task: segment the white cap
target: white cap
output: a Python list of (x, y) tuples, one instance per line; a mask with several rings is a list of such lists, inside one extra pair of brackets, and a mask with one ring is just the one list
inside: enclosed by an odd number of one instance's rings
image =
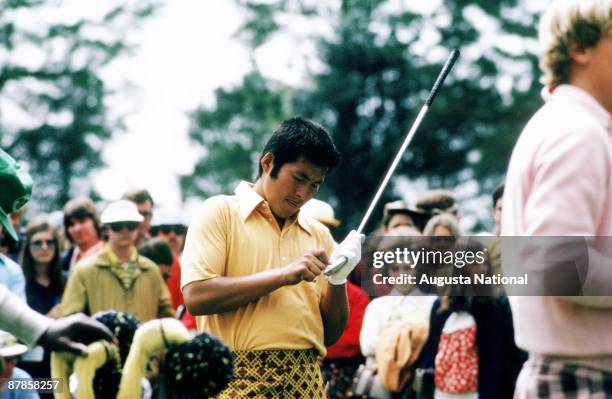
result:
[(136, 205), (132, 201), (126, 200), (119, 200), (109, 204), (101, 214), (101, 223), (106, 224), (120, 222), (136, 222), (140, 223), (144, 220), (143, 216), (139, 213)]
[(12, 357), (20, 355), (28, 351), (27, 345), (19, 344), (16, 338), (11, 334), (5, 331), (0, 330), (0, 357)]
[(154, 211), (153, 220), (152, 218), (151, 226), (172, 225), (179, 225), (188, 226), (188, 224), (180, 206), (166, 206)]
[(302, 215), (311, 217), (315, 219), (328, 226), (337, 227), (341, 222), (335, 218), (334, 210), (328, 203), (314, 198), (311, 199), (301, 207), (300, 211)]

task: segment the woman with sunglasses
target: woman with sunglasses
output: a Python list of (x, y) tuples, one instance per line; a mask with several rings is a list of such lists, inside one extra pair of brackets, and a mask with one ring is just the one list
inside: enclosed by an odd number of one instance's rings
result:
[(27, 303), (33, 309), (52, 318), (58, 318), (57, 311), (65, 283), (62, 273), (58, 234), (45, 217), (33, 219), (26, 227), (26, 235), (20, 259), (26, 281), (26, 291)]
[[(45, 217), (39, 217), (34, 219), (27, 225), (25, 239), (20, 259), (26, 282), (26, 292), (27, 302), (30, 307), (40, 313), (53, 318), (59, 317), (59, 305), (65, 282), (63, 277), (58, 234)], [(30, 373), (34, 378), (50, 378), (50, 353), (40, 347), (36, 347), (23, 358), (19, 366)]]

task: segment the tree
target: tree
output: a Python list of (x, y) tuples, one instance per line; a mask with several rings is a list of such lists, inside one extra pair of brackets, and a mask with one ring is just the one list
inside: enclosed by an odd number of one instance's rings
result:
[(245, 76), (240, 87), (231, 90), (217, 89), (215, 93), (216, 105), (213, 110), (201, 107), (192, 113), (192, 128), (189, 134), (192, 141), (200, 145), (205, 149), (205, 153), (195, 166), (192, 174), (181, 177), (180, 183), (184, 196), (191, 195), (207, 196), (222, 192), (226, 193), (231, 191), (241, 179), (250, 180), (253, 176), (253, 169), (257, 162), (257, 158), (266, 138), (276, 125), (292, 113), (288, 99), (291, 93), (289, 88), (265, 79), (259, 72), (255, 71)]
[[(344, 156), (341, 166), (329, 175), (321, 195), (334, 205), (346, 229), (358, 224), (385, 171), (424, 101), (450, 49), (457, 46), (464, 54), (438, 96), (395, 174), (413, 179), (425, 178), (431, 188), (443, 187), (452, 188), (469, 180), (477, 179), (483, 192), (495, 186), (504, 172), (514, 140), (538, 100), (538, 86), (535, 82), (535, 56), (528, 45), (535, 36), (535, 12), (526, 10), (515, 0), (494, 2), (450, 0), (427, 14), (403, 8), (399, 3), (377, 0), (343, 0), (333, 5), (297, 0), (261, 1), (244, 0), (239, 2), (245, 8), (248, 18), (238, 35), (253, 47), (253, 51), (272, 37), (288, 29), (282, 22), (294, 15), (309, 19), (325, 19), (332, 28), (333, 34), (315, 34), (318, 59), (323, 67), (309, 75), (311, 84), (287, 92), (292, 94), (290, 111), (315, 119), (329, 129)], [(200, 129), (209, 128), (221, 133), (227, 126), (199, 124)], [(518, 40), (524, 48), (510, 51), (503, 46)], [(394, 196), (392, 184), (383, 196), (383, 201)], [(216, 167), (231, 170), (233, 166), (229, 163)], [(501, 88), (502, 81), (510, 82), (510, 89)], [(497, 37), (497, 41), (486, 40), (490, 34)], [(216, 146), (215, 151), (225, 151), (223, 146)], [(479, 25), (489, 26), (486, 33)]]
[(88, 195), (92, 185), (86, 180), (89, 173), (103, 164), (101, 153), (103, 143), (122, 127), (120, 119), (109, 116), (107, 103), (110, 92), (101, 76), (102, 69), (116, 58), (129, 52), (130, 48), (125, 36), (127, 32), (153, 13), (156, 5), (151, 1), (129, 1), (116, 4), (107, 3), (101, 17), (70, 17), (65, 4), (38, 0), (8, 0), (0, 3), (0, 145), (16, 158), (26, 162), (35, 182), (32, 202), (42, 209), (50, 210), (60, 208), (73, 194)]

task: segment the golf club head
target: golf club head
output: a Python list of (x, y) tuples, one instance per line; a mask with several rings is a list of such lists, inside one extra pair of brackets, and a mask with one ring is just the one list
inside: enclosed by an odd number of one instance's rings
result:
[(347, 257), (342, 257), (332, 264), (331, 264), (323, 271), (324, 275), (329, 276), (335, 273), (339, 270), (345, 265), (347, 261)]

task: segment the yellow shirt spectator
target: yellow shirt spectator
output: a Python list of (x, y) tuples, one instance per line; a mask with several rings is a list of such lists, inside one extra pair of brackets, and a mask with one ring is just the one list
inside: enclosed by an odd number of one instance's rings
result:
[(157, 265), (148, 259), (139, 255), (135, 248), (129, 261), (124, 264), (115, 256), (107, 245), (96, 254), (84, 259), (75, 265), (75, 269), (69, 277), (62, 299), (60, 307), (60, 315), (65, 316), (73, 313), (82, 312), (93, 314), (99, 311), (108, 310), (123, 311), (137, 318), (142, 322), (161, 317), (174, 317), (174, 310), (171, 305), (170, 296)]
[[(216, 196), (205, 201), (188, 231), (182, 261), (181, 288), (193, 282), (222, 276), (235, 277), (245, 276), (286, 265), (298, 258), (306, 251), (312, 249), (324, 249), (328, 255), (333, 252), (334, 243), (328, 229), (316, 220), (302, 216), (298, 213), (284, 222), (283, 230), (279, 229), (266, 201), (247, 182), (241, 182), (235, 191), (235, 196)], [(328, 283), (323, 275), (319, 275), (314, 282), (303, 281), (297, 285), (285, 286), (275, 291), (233, 311), (197, 317), (198, 329), (216, 335), (235, 351), (250, 351), (274, 349), (317, 349), (321, 355), (325, 354), (323, 323), (319, 306), (319, 301)]]

